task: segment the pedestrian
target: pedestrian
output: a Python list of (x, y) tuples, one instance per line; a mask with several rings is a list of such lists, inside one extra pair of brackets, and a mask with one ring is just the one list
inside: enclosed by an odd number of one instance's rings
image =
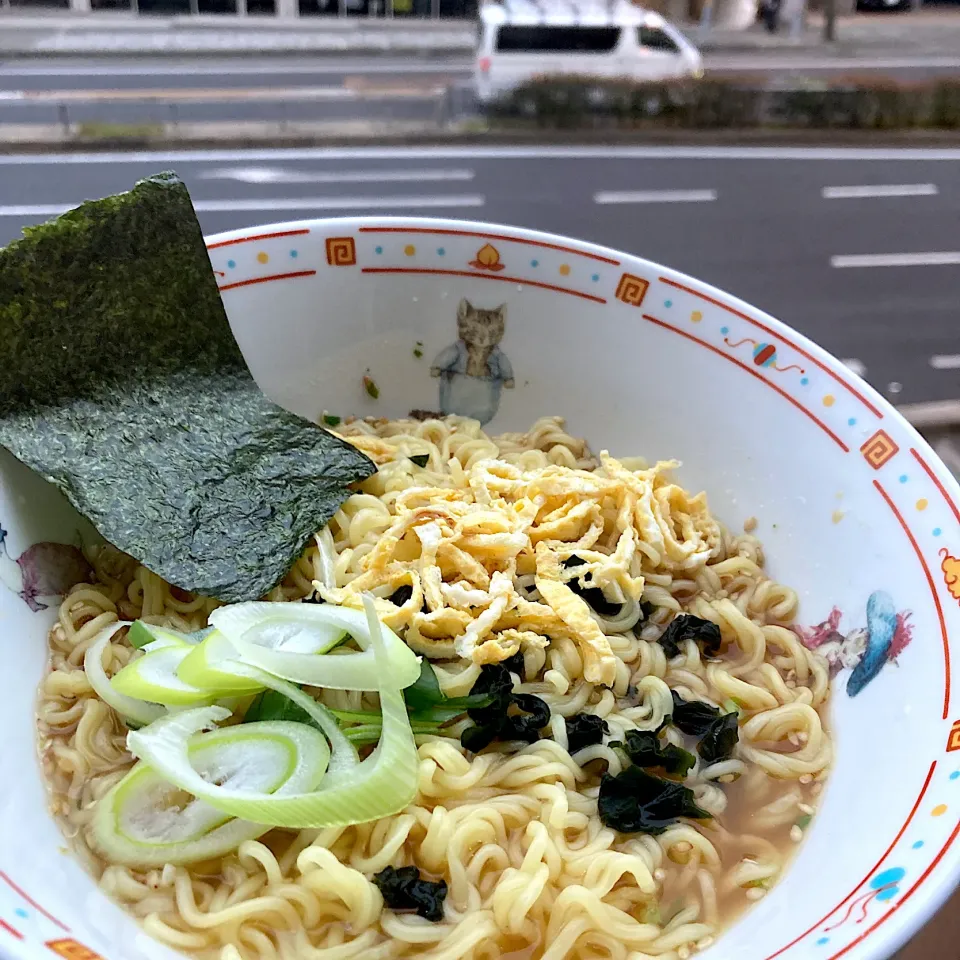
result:
[(774, 34), (778, 31), (781, 4), (781, 0), (761, 0), (760, 12), (762, 21), (769, 33)]

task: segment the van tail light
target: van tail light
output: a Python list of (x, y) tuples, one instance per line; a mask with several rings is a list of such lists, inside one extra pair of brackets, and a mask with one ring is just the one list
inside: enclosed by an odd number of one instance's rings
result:
[(491, 59), (488, 57), (481, 57), (478, 61), (478, 67), (481, 73), (487, 74), (490, 70), (491, 64)]

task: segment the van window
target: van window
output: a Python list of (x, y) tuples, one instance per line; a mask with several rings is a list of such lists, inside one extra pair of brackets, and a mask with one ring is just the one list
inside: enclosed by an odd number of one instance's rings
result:
[(579, 26), (503, 25), (498, 32), (496, 49), (500, 52), (559, 53), (575, 52), (592, 53), (606, 53), (614, 50), (620, 38), (620, 28), (615, 26), (591, 27)]
[(675, 41), (665, 32), (662, 29), (643, 26), (638, 27), (638, 42), (643, 47), (668, 52), (679, 52), (679, 48)]

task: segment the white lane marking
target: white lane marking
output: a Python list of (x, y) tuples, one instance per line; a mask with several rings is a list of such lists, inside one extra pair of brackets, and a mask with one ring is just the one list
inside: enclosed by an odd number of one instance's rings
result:
[(470, 73), (474, 65), (470, 60), (448, 63), (421, 63), (405, 61), (378, 63), (356, 61), (325, 65), (310, 63), (268, 63), (244, 60), (244, 67), (233, 64), (212, 65), (184, 64), (147, 64), (141, 63), (122, 65), (84, 66), (0, 67), (0, 77), (33, 77), (42, 76), (61, 77), (154, 76), (243, 76), (248, 78), (254, 73), (259, 76), (301, 74), (343, 75), (354, 74), (423, 74)]
[(174, 162), (239, 162), (313, 160), (361, 161), (366, 160), (454, 159), (524, 160), (533, 159), (582, 159), (605, 160), (634, 159), (744, 160), (895, 161), (960, 161), (960, 148), (808, 148), (786, 147), (582, 147), (520, 146), (458, 146), (454, 147), (271, 148), (267, 149), (171, 150), (34, 154), (5, 154), (0, 157), (0, 165), (87, 165)]
[(822, 191), (823, 198), (828, 199), (905, 197), (922, 196), (936, 196), (938, 192), (937, 185), (930, 183), (923, 184), (890, 184), (835, 186), (824, 187)]
[(935, 355), (930, 358), (930, 364), (934, 369), (943, 370), (955, 370), (960, 369), (960, 354), (953, 354), (951, 355)]
[[(344, 197), (237, 199), (232, 200), (194, 201), (193, 205), (196, 211), (202, 213), (280, 211), (289, 210), (371, 210), (411, 208), (418, 209), (481, 207), (486, 203), (484, 197), (477, 195), (458, 196), (427, 196)], [(36, 217), (57, 216), (73, 208), (77, 204), (53, 204), (49, 205), (24, 205), (0, 206), (0, 217)]]
[[(750, 58), (726, 57), (719, 56), (714, 58), (707, 54), (703, 60), (706, 71), (738, 71), (781, 72), (815, 70), (841, 71), (847, 69), (862, 71), (865, 65), (863, 61), (851, 58), (795, 58), (787, 56), (775, 60)], [(868, 70), (931, 69), (954, 69), (960, 67), (960, 59), (953, 57), (933, 57), (929, 59), (919, 58), (894, 58), (870, 60), (868, 64)]]
[(651, 190), (647, 191), (604, 191), (594, 194), (594, 203), (601, 205), (648, 203), (674, 203), (707, 202), (716, 200), (717, 194), (715, 190)]
[(960, 251), (943, 252), (847, 255), (831, 256), (830, 261), (832, 267), (837, 268), (903, 267), (916, 266), (927, 266), (960, 265)]
[(858, 376), (863, 377), (866, 372), (866, 366), (862, 361), (856, 358), (848, 358), (840, 360), (849, 369)]
[(250, 184), (270, 183), (305, 184), (415, 182), (462, 182), (474, 179), (474, 171), (465, 169), (405, 170), (302, 171), (270, 168), (246, 167), (242, 168), (222, 168), (199, 173), (196, 178), (211, 180), (233, 180)]

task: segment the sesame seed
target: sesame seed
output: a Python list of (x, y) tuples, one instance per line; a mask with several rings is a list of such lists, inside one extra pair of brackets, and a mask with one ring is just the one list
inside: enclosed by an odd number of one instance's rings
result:
[(678, 960), (689, 960), (691, 953), (689, 946), (685, 945), (679, 948), (677, 952)]
[(797, 843), (802, 842), (803, 836), (803, 830), (797, 825), (792, 826), (789, 835), (792, 842)]
[(813, 782), (813, 776), (810, 774), (804, 774), (799, 777), (799, 782), (804, 785), (809, 784)]
[(666, 877), (666, 871), (660, 868), (658, 868), (653, 871), (653, 876), (656, 881), (663, 881)]
[(716, 937), (709, 935), (696, 942), (696, 946), (698, 950), (705, 950), (714, 944)]
[(801, 813), (812, 816), (815, 812), (815, 808), (808, 804), (800, 803), (798, 805), (798, 809)]
[(746, 533), (751, 533), (757, 528), (758, 524), (757, 518), (755, 516), (751, 516), (744, 521), (743, 528)]
[(758, 887), (747, 889), (746, 894), (746, 898), (751, 901), (758, 901), (764, 897), (766, 893), (766, 891)]

